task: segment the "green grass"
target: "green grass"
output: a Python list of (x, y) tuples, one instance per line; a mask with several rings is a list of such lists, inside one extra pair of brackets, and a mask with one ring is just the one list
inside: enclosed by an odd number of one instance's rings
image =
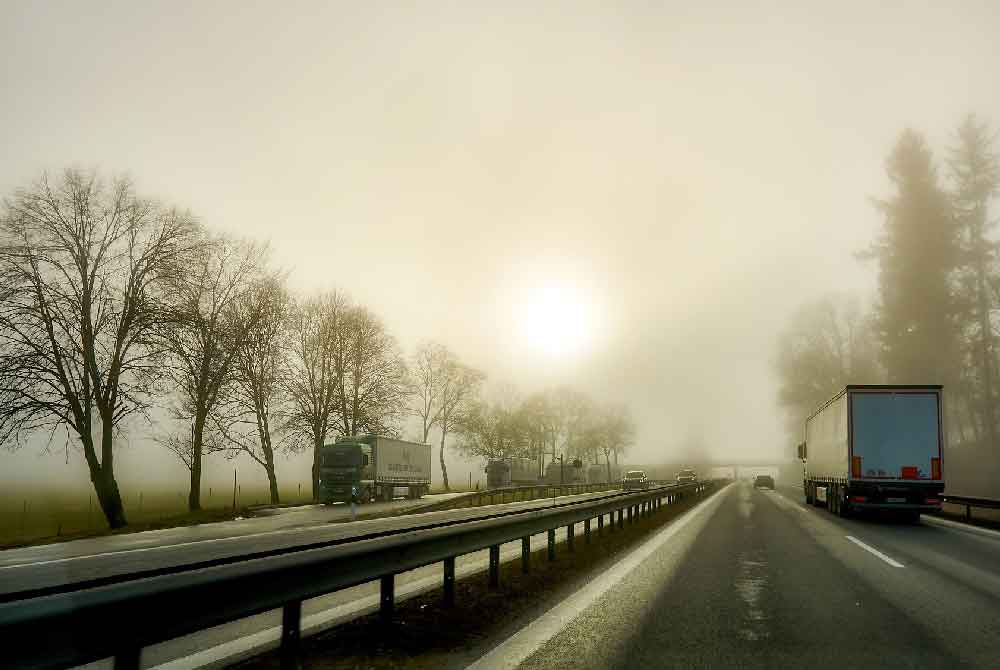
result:
[[(0, 494), (0, 548), (33, 544), (107, 534), (111, 533), (94, 494), (78, 491), (49, 491), (9, 489)], [(224, 520), (240, 514), (234, 514), (232, 489), (225, 491), (206, 488), (202, 494), (202, 512), (190, 513), (187, 508), (187, 491), (147, 491), (123, 492), (123, 499), (129, 526), (114, 532), (131, 532)], [(250, 505), (269, 503), (269, 494), (266, 487), (240, 489), (236, 506), (238, 511)], [(296, 489), (279, 491), (283, 502), (302, 503), (310, 502), (307, 490), (301, 493)]]

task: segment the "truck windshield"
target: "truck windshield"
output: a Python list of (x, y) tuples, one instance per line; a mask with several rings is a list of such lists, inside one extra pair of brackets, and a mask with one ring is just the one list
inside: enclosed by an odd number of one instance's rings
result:
[(332, 447), (324, 451), (322, 461), (322, 465), (326, 467), (342, 469), (343, 468), (357, 468), (361, 463), (361, 453), (359, 448), (354, 446), (348, 447)]

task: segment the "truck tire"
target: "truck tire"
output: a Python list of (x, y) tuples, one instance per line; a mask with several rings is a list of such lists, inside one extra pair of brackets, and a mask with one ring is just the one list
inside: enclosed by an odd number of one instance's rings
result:
[(804, 485), (805, 500), (807, 505), (814, 505), (814, 497), (811, 484), (807, 482)]

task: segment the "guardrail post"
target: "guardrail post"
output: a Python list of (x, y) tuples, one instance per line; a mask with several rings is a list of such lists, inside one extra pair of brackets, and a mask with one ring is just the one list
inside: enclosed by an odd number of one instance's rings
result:
[(567, 525), (566, 529), (567, 531), (567, 547), (569, 552), (574, 552), (574, 546), (575, 524), (572, 523)]
[(603, 513), (597, 517), (598, 525), (598, 536), (602, 536), (603, 534)]
[(623, 531), (624, 528), (624, 509), (618, 509), (618, 528)]
[(627, 515), (628, 519), (628, 523), (631, 524), (633, 521), (633, 506), (629, 504)]
[(301, 601), (294, 601), (284, 605), (282, 611), (282, 628), (280, 648), (280, 664), (281, 670), (295, 670), (299, 668), (301, 629)]
[(970, 520), (971, 518), (971, 505), (966, 505), (965, 516), (966, 520)]
[(141, 654), (141, 647), (130, 647), (119, 652), (114, 659), (114, 670), (139, 670)]
[(554, 561), (556, 556), (555, 548), (556, 544), (555, 533), (555, 529), (550, 529), (547, 533), (547, 537), (548, 561)]
[(589, 518), (584, 521), (584, 530), (585, 544), (590, 544), (591, 538), (591, 521)]
[(394, 575), (381, 576), (380, 585), (380, 618), (384, 621), (391, 620), (394, 608)]
[(531, 554), (530, 547), (530, 536), (524, 536), (521, 541), (522, 545), (521, 550), (522, 572), (524, 574), (528, 574), (530, 570), (530, 558)]
[(495, 589), (499, 587), (499, 566), (500, 562), (499, 558), (500, 550), (500, 545), (493, 545), (489, 547), (489, 589)]
[(443, 564), (443, 598), (445, 607), (453, 607), (455, 600), (455, 557), (449, 557), (444, 559)]

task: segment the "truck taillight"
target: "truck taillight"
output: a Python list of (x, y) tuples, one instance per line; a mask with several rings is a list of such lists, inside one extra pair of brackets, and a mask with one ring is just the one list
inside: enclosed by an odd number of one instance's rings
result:
[(850, 496), (850, 501), (853, 502), (860, 503), (864, 503), (868, 500), (866, 496), (865, 496), (854, 495)]
[(926, 498), (925, 500), (925, 504), (932, 505), (936, 505), (940, 504), (940, 499), (936, 498)]
[(862, 461), (861, 456), (853, 456), (852, 459), (851, 472), (852, 470), (852, 477), (861, 477), (862, 467), (861, 469)]
[(932, 479), (941, 479), (941, 462), (939, 457), (933, 457), (931, 460), (931, 471)]

